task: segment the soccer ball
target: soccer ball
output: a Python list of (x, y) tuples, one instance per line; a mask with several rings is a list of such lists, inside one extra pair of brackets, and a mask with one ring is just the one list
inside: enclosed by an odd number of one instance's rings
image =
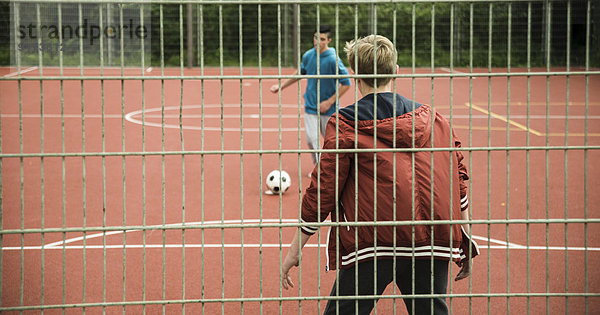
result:
[(272, 193), (281, 194), (286, 192), (291, 185), (291, 179), (289, 175), (286, 171), (272, 170), (267, 176), (266, 180), (266, 184), (268, 188)]

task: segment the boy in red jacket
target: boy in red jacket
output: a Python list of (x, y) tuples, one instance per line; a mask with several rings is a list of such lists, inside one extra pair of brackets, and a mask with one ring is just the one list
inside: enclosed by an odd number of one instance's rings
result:
[[(358, 102), (342, 109), (329, 120), (326, 131), (324, 149), (320, 163), (313, 171), (311, 182), (303, 197), (300, 233), (296, 234), (282, 266), (281, 285), (286, 289), (293, 285), (289, 272), (292, 266), (297, 266), (301, 249), (318, 227), (310, 224), (324, 221), (329, 215), (333, 223), (328, 234), (327, 270), (340, 270), (331, 292), (331, 296), (381, 295), (389, 283), (395, 280), (402, 294), (446, 294), (449, 260), (454, 261), (462, 267), (455, 279), (459, 280), (469, 276), (472, 257), (478, 254), (476, 244), (469, 239), (469, 226), (456, 224), (421, 224), (425, 222), (468, 220), (467, 172), (461, 151), (427, 150), (462, 146), (447, 120), (428, 105), (417, 103), (392, 92), (392, 77), (363, 77), (354, 79), (362, 97)], [(397, 70), (395, 48), (389, 40), (382, 36), (371, 35), (346, 44), (345, 51), (350, 65), (358, 75), (393, 75)], [(377, 301), (373, 299), (334, 299), (328, 301), (324, 314), (369, 314)], [(410, 314), (448, 314), (448, 309), (444, 297), (403, 299)], [(377, 151), (372, 149), (399, 149)]]

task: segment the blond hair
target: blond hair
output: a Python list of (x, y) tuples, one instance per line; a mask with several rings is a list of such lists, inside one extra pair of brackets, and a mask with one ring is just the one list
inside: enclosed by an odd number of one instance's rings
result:
[[(384, 74), (394, 74), (396, 69), (396, 61), (397, 55), (396, 50), (392, 42), (384, 36), (378, 35), (370, 35), (346, 43), (344, 50), (346, 52), (349, 64), (356, 74), (375, 74), (375, 69), (377, 75)], [(390, 82), (391, 78), (377, 78), (377, 86), (383, 86)], [(369, 86), (374, 87), (374, 78), (360, 78)], [(374, 69), (375, 62), (374, 61), (375, 57), (377, 62)], [(376, 54), (373, 52), (376, 46)]]

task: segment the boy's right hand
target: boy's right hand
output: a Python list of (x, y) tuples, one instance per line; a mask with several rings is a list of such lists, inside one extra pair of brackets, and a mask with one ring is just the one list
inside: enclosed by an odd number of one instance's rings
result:
[(271, 93), (276, 93), (278, 92), (280, 88), (279, 89), (279, 84), (274, 84), (276, 85), (272, 85), (270, 89)]
[(297, 253), (295, 254), (290, 251), (287, 255), (282, 265), (281, 272), (281, 283), (284, 289), (288, 290), (290, 287), (294, 287), (294, 283), (293, 283), (291, 278), (289, 275), (289, 271), (292, 267), (300, 265), (299, 264), (299, 257)]
[(471, 272), (472, 262), (472, 258), (470, 259), (466, 259), (462, 261), (459, 265), (461, 268), (454, 280), (457, 281), (461, 280), (468, 277), (469, 276)]

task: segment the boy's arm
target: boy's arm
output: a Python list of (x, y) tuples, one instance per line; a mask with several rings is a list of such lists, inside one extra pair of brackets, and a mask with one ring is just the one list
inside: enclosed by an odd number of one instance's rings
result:
[(301, 232), (301, 228), (294, 234), (294, 238), (290, 244), (290, 248), (281, 267), (281, 272), (280, 274), (282, 287), (287, 290), (290, 287), (294, 287), (294, 283), (289, 275), (289, 270), (294, 266), (298, 266), (302, 248), (303, 248), (309, 239), (311, 235)]
[[(470, 225), (463, 222), (462, 227), (463, 238), (464, 252), (468, 257), (460, 262), (461, 269), (455, 278), (456, 281), (466, 278), (471, 274), (472, 258), (478, 255), (479, 253), (478, 247), (475, 241), (471, 239)], [(469, 178), (468, 172), (466, 167), (463, 163), (464, 157), (461, 151), (456, 151), (456, 156), (458, 164), (460, 194), (461, 202), (461, 218), (464, 222), (470, 220), (468, 190), (468, 184), (467, 182)], [(455, 148), (461, 148), (461, 142), (453, 131), (454, 141)]]
[[(467, 169), (463, 162), (464, 157), (461, 151), (456, 151), (456, 155), (458, 167), (459, 179), (460, 198), (462, 218), (464, 220), (469, 220), (469, 209), (468, 186), (468, 182), (469, 177)], [(454, 144), (456, 148), (462, 148), (461, 142), (456, 136), (453, 131), (454, 140)], [(468, 224), (462, 224), (462, 226), (467, 233), (469, 233), (470, 229)]]
[[(298, 78), (292, 78), (285, 80), (281, 86), (278, 84), (272, 85), (270, 89), (270, 90), (272, 93), (276, 93), (286, 88), (299, 80)], [(298, 70), (297, 70), (291, 75), (296, 75), (298, 74)]]
[[(319, 106), (319, 109), (321, 113), (326, 113), (333, 104), (335, 104), (336, 98), (336, 94), (334, 93), (331, 97), (321, 102)], [(338, 91), (339, 96), (340, 100), (342, 96), (343, 95), (349, 90), (350, 86), (351, 85), (346, 85), (340, 84)]]
[[(302, 213), (301, 218), (305, 223), (324, 221), (330, 214), (334, 215), (338, 201), (336, 196), (340, 196), (343, 188), (348, 177), (352, 154), (336, 152), (330, 150), (353, 148), (353, 140), (348, 138), (342, 130), (344, 125), (341, 118), (339, 122), (339, 131), (336, 127), (336, 117), (332, 115), (327, 124), (323, 149), (327, 151), (321, 152), (320, 163), (313, 170), (310, 184), (306, 189), (302, 199)], [(301, 227), (306, 234), (315, 234), (319, 228), (306, 225)], [(332, 217), (332, 222), (336, 219)]]

